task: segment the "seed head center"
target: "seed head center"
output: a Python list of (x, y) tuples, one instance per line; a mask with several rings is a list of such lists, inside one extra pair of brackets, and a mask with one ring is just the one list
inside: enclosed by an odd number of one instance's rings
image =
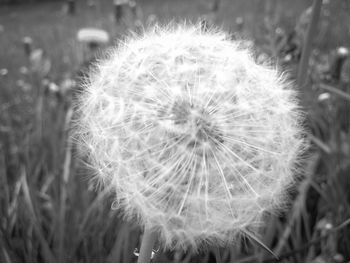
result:
[[(170, 116), (171, 116), (174, 126), (180, 131), (187, 134), (188, 147), (200, 147), (212, 143), (216, 144), (219, 137), (221, 137), (219, 132), (216, 126), (213, 118), (203, 107), (194, 105), (190, 103), (186, 102), (175, 102), (172, 108)], [(218, 140), (221, 141), (221, 139)]]

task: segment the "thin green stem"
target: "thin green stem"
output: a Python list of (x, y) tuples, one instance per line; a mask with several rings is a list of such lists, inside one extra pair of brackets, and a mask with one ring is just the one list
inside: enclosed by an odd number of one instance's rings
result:
[(150, 229), (146, 227), (145, 228), (144, 233), (142, 238), (140, 252), (137, 263), (149, 263), (151, 260), (152, 254), (152, 250), (156, 240), (157, 236), (155, 232)]

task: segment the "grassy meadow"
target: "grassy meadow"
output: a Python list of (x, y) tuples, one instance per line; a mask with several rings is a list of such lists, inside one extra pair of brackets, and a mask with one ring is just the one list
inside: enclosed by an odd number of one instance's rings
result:
[[(91, 172), (78, 155), (78, 148), (71, 136), (71, 125), (74, 114), (72, 99), (79, 83), (79, 74), (88, 56), (88, 46), (77, 41), (76, 35), (79, 28), (94, 27), (106, 30), (112, 36), (109, 44), (104, 46), (93, 56), (102, 56), (105, 49), (116, 44), (129, 30), (136, 30), (135, 19), (145, 26), (154, 22), (165, 23), (184, 20), (196, 22), (204, 18), (208, 23), (217, 25), (232, 33), (234, 38), (245, 39), (256, 46), (256, 59), (262, 62), (268, 59), (279, 64), (295, 81), (308, 23), (304, 13), (313, 1), (301, 0), (251, 0), (243, 1), (221, 0), (218, 10), (211, 11), (213, 2), (208, 0), (138, 0), (136, 14), (127, 8), (124, 19), (120, 24), (115, 22), (113, 0), (95, 1), (95, 6), (89, 6), (88, 1), (77, 1), (74, 15), (68, 14), (64, 2), (58, 1), (16, 5), (0, 6), (0, 262), (6, 263), (35, 262), (55, 263), (78, 262), (137, 262), (133, 250), (139, 247), (141, 230), (137, 225), (122, 220), (119, 212), (113, 209), (113, 196), (109, 194), (108, 189), (96, 189), (90, 182)], [(152, 262), (306, 262), (310, 263), (337, 262), (350, 262), (350, 59), (345, 60), (340, 76), (335, 68), (336, 49), (341, 46), (350, 48), (350, 3), (346, 0), (324, 2), (318, 25), (318, 32), (313, 40), (306, 85), (297, 87), (306, 116), (305, 126), (309, 132), (310, 148), (294, 189), (290, 193), (292, 202), (284, 212), (269, 216), (259, 238), (277, 256), (274, 256), (254, 240), (243, 239), (225, 248), (210, 248), (205, 252), (194, 254), (177, 251), (159, 251)], [(23, 42), (24, 37), (31, 37), (33, 50), (41, 49), (34, 58), (26, 54)]]

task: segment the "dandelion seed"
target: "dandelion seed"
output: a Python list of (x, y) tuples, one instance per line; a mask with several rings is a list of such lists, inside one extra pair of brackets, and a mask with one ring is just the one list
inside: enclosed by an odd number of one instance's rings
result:
[(158, 233), (161, 245), (166, 248), (197, 249), (206, 243), (223, 244), (236, 241), (240, 236), (255, 232), (261, 225), (264, 213), (280, 207), (285, 200), (284, 191), (293, 181), (293, 175), (299, 154), (304, 147), (303, 133), (300, 124), (302, 119), (292, 87), (277, 70), (256, 64), (248, 49), (239, 42), (229, 40), (229, 36), (219, 30), (209, 29), (204, 32), (200, 26), (184, 26), (157, 27), (141, 36), (135, 35), (113, 51), (107, 60), (97, 65), (96, 73), (91, 76), (80, 99), (79, 135), (99, 179), (115, 188), (116, 196), (115, 204), (123, 211), (126, 218), (132, 221), (136, 218), (141, 225)]

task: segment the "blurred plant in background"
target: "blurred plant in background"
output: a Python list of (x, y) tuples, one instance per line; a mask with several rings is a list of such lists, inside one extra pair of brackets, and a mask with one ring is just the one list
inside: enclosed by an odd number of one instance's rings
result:
[[(90, 68), (89, 59), (84, 59), (88, 45), (80, 43), (76, 37), (78, 30), (84, 28), (96, 28), (105, 30), (111, 36), (108, 44), (112, 45), (121, 40), (127, 30), (142, 31), (142, 27), (174, 18), (196, 20), (205, 17), (205, 26), (210, 28), (211, 24), (222, 24), (224, 28), (232, 32), (232, 38), (246, 38), (257, 47), (256, 54), (257, 61), (275, 60), (295, 78), (308, 22), (310, 1), (257, 0), (232, 2), (227, 0), (165, 1), (150, 0), (133, 2), (123, 5), (122, 19), (116, 23), (113, 1), (75, 1), (75, 12), (68, 14), (68, 8), (62, 8), (62, 2), (40, 3), (23, 6), (5, 6), (0, 8), (0, 138), (0, 262), (135, 262), (134, 248), (139, 247), (140, 228), (123, 221), (118, 213), (110, 208), (112, 201), (109, 196), (109, 189), (98, 191), (90, 185), (87, 165), (76, 160), (77, 149), (70, 135), (70, 124), (73, 114), (71, 101), (74, 96), (85, 68)], [(245, 240), (233, 246), (196, 255), (179, 251), (157, 254), (153, 262), (215, 262), (215, 255), (220, 254), (222, 262), (344, 262), (350, 261), (350, 201), (349, 188), (350, 158), (349, 109), (350, 63), (347, 57), (350, 40), (349, 15), (349, 1), (324, 1), (320, 18), (318, 36), (314, 39), (309, 61), (307, 84), (300, 92), (303, 106), (308, 115), (305, 125), (309, 127), (309, 138), (313, 146), (305, 172), (299, 175), (300, 182), (291, 196), (293, 201), (288, 212), (271, 217), (261, 238), (263, 243), (279, 256), (278, 260), (270, 255), (261, 247)], [(91, 58), (102, 56), (105, 43), (95, 49)]]

